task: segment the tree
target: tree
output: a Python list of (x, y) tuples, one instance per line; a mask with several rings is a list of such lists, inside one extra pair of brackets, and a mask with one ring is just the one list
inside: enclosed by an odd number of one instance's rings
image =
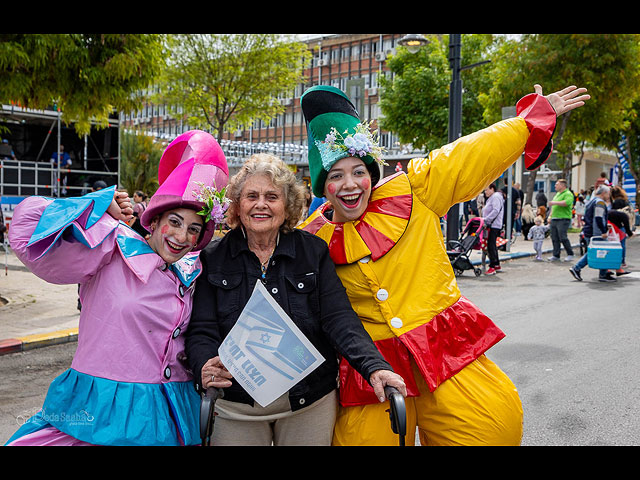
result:
[[(448, 36), (430, 35), (428, 44), (413, 54), (403, 48), (398, 48), (397, 54), (391, 57), (386, 64), (394, 76), (381, 78), (382, 93), (380, 103), (383, 116), (380, 120), (380, 127), (396, 133), (401, 143), (410, 143), (416, 148), (428, 151), (448, 143), (449, 87), (452, 77), (448, 59)], [(461, 71), (463, 83), (462, 134), (466, 135), (487, 126), (482, 116), (483, 108), (479, 103), (477, 97), (479, 93), (489, 88), (489, 75), (490, 69), (484, 66)], [(487, 57), (494, 48), (498, 39), (491, 35), (462, 35), (462, 56), (463, 66), (471, 65)]]
[(134, 111), (140, 106), (140, 99), (135, 93), (147, 87), (160, 70), (162, 63), (162, 39), (159, 35), (137, 34), (0, 34), (0, 102), (15, 103), (27, 108), (42, 109), (55, 105), (62, 111), (62, 118), (65, 123), (73, 122), (78, 135), (89, 133), (93, 120), (101, 127), (107, 127), (109, 117), (115, 110)]
[(122, 132), (121, 157), (120, 182), (125, 190), (131, 195), (138, 190), (142, 191), (148, 196), (153, 195), (159, 186), (157, 177), (159, 161), (166, 146), (156, 141), (150, 136), (137, 132), (132, 133), (126, 132)]
[[(577, 165), (572, 164), (572, 154), (586, 144), (597, 145), (602, 132), (612, 129), (617, 130), (623, 126), (624, 120), (622, 113), (629, 108), (640, 86), (638, 36), (629, 34), (527, 34), (518, 39), (505, 42), (493, 57), (493, 85), (487, 93), (480, 95), (480, 101), (486, 107), (485, 116), (490, 123), (499, 120), (502, 107), (513, 105), (520, 97), (533, 92), (534, 83), (542, 85), (544, 95), (571, 85), (587, 88), (591, 98), (585, 106), (560, 117), (554, 136), (554, 148), (557, 153), (556, 164), (567, 174)], [(537, 171), (531, 171), (526, 186), (527, 200), (530, 201)]]
[(188, 34), (171, 36), (170, 41), (171, 55), (159, 86), (160, 93), (157, 100), (168, 105), (175, 116), (183, 114), (187, 122), (197, 128), (209, 128), (216, 132), (219, 141), (224, 131), (230, 131), (258, 120), (268, 121), (286, 109), (279, 98), (293, 91), (294, 87), (302, 81), (303, 64), (308, 61), (310, 55), (305, 44), (289, 40), (286, 36), (271, 34), (235, 34), (217, 35)]
[(640, 199), (640, 119), (638, 115), (640, 111), (640, 96), (634, 100), (630, 109), (624, 112), (624, 125), (619, 129), (612, 129), (601, 133), (598, 143), (610, 149), (618, 151), (622, 148), (627, 160), (629, 172), (635, 181), (636, 187), (636, 193), (635, 197), (637, 206)]

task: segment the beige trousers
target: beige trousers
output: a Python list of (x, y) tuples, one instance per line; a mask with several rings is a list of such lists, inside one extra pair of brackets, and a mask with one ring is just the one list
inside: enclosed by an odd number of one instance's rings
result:
[(210, 445), (215, 446), (303, 446), (307, 445), (322, 446), (331, 446), (338, 405), (337, 391), (335, 390), (307, 407), (291, 412), (287, 393), (266, 407), (262, 407), (257, 403), (253, 406), (219, 399), (215, 406), (216, 415)]

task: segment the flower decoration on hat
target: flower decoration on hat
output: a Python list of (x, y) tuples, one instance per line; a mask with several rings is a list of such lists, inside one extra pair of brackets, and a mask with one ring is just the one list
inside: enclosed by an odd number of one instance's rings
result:
[(356, 156), (362, 158), (366, 156), (371, 156), (379, 165), (387, 165), (382, 156), (385, 149), (378, 144), (378, 131), (371, 131), (369, 123), (361, 123), (356, 124), (353, 134), (349, 134), (348, 128), (341, 135), (334, 126), (322, 141), (316, 141), (315, 143), (320, 153), (324, 169), (328, 171), (336, 161), (347, 156)]
[(194, 191), (193, 194), (197, 201), (204, 203), (202, 210), (196, 213), (205, 217), (205, 222), (212, 221), (218, 226), (223, 224), (225, 220), (227, 211), (231, 200), (225, 196), (226, 192), (226, 187), (218, 191), (215, 187), (205, 185), (201, 182), (195, 182), (200, 187), (198, 191)]

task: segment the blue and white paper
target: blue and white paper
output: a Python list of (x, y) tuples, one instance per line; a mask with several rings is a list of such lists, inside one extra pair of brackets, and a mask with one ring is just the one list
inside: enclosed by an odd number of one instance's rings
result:
[(251, 296), (235, 325), (224, 340), (219, 349), (219, 355), (222, 362), (236, 380), (252, 397), (256, 402), (265, 407), (282, 395), (321, 364), (325, 360), (268, 292), (259, 279)]

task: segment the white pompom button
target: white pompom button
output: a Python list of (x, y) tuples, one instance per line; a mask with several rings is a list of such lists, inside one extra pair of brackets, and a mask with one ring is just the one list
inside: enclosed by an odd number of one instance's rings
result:
[(391, 326), (398, 329), (402, 327), (403, 326), (403, 322), (400, 318), (396, 317), (393, 317), (390, 321)]

